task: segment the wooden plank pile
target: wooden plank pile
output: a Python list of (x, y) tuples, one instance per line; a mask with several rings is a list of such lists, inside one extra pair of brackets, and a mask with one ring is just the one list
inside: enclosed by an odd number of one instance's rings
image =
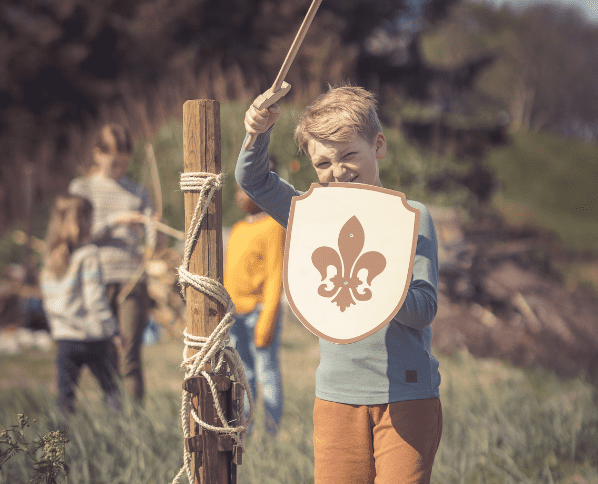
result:
[(461, 213), (457, 210), (432, 208), (431, 212), (434, 220), (439, 242), (440, 286), (438, 315), (433, 323), (434, 344), (439, 351), (449, 353), (465, 347), (475, 356), (500, 358), (525, 367), (544, 366), (564, 376), (586, 375), (592, 379), (598, 378), (598, 300), (590, 291), (581, 290), (569, 291), (559, 279), (550, 273), (550, 262), (558, 250), (545, 234), (529, 228), (511, 228), (494, 225), (480, 226), (469, 226), (463, 224)]
[(148, 292), (152, 301), (152, 306), (150, 310), (150, 318), (163, 329), (161, 341), (181, 340), (183, 330), (186, 325), (186, 306), (181, 294), (177, 270), (181, 263), (182, 256), (179, 251), (174, 248), (163, 248), (155, 253), (152, 258), (147, 264), (148, 286)]

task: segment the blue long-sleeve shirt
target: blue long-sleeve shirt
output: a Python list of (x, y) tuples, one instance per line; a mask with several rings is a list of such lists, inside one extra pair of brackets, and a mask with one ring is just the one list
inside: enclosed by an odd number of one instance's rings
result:
[[(316, 372), (316, 396), (324, 400), (347, 404), (370, 405), (400, 401), (439, 397), (440, 374), (438, 362), (431, 353), (432, 330), (430, 326), (435, 316), (437, 308), (438, 273), (437, 242), (433, 222), (427, 208), (421, 203), (408, 200), (409, 205), (420, 210), (418, 237), (411, 282), (403, 305), (390, 323), (371, 335), (359, 341), (344, 345), (335, 344), (320, 338), (320, 363)], [(240, 149), (235, 175), (238, 183), (259, 206), (286, 229), (292, 197), (303, 194), (269, 169), (268, 150), (271, 130), (258, 136), (252, 150)]]

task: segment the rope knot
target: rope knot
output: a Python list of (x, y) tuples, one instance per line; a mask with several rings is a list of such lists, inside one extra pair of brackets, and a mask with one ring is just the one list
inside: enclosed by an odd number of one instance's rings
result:
[[(185, 379), (201, 375), (205, 378), (211, 389), (213, 395), (217, 395), (216, 386), (210, 374), (203, 369), (211, 362), (212, 371), (218, 374), (227, 363), (228, 369), (227, 374), (232, 375), (243, 387), (249, 399), (250, 409), (247, 421), (244, 417), (242, 407), (239, 413), (239, 425), (232, 427), (225, 417), (218, 398), (214, 398), (214, 405), (224, 427), (215, 427), (202, 421), (193, 406), (191, 394), (183, 390), (181, 414), (184, 438), (190, 437), (190, 422), (191, 416), (202, 428), (216, 432), (230, 434), (244, 452), (243, 436), (253, 415), (253, 401), (243, 364), (237, 351), (230, 344), (230, 329), (234, 323), (235, 306), (227, 291), (221, 283), (208, 277), (190, 273), (189, 269), (191, 254), (198, 237), (201, 225), (213, 196), (224, 184), (224, 173), (218, 175), (202, 172), (181, 173), (180, 187), (183, 192), (199, 192), (199, 198), (186, 235), (184, 255), (181, 265), (178, 269), (179, 279), (184, 298), (186, 288), (190, 286), (217, 300), (227, 312), (209, 337), (202, 337), (183, 332), (185, 345), (181, 367), (185, 370)], [(177, 484), (184, 470), (190, 482), (194, 482), (190, 466), (191, 455), (185, 448), (183, 466), (171, 484)], [(189, 357), (189, 349), (198, 351)]]
[(221, 173), (217, 175), (204, 172), (185, 172), (180, 174), (180, 187), (182, 191), (201, 191), (203, 187), (213, 188), (217, 190), (222, 188), (224, 185), (225, 174)]

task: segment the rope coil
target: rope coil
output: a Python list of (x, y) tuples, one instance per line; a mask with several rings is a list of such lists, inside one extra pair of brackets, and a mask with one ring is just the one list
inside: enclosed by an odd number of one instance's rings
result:
[[(210, 385), (216, 411), (224, 427), (216, 427), (203, 422), (192, 405), (192, 394), (183, 390), (181, 412), (183, 432), (185, 439), (190, 438), (190, 422), (191, 418), (204, 429), (230, 435), (244, 452), (243, 436), (253, 416), (253, 401), (242, 362), (236, 349), (230, 345), (230, 329), (234, 323), (233, 315), (235, 307), (228, 293), (222, 284), (215, 280), (189, 272), (190, 258), (201, 228), (201, 224), (216, 191), (222, 188), (224, 181), (224, 173), (217, 175), (201, 172), (181, 173), (180, 187), (183, 192), (199, 192), (199, 198), (186, 236), (183, 261), (178, 270), (179, 282), (184, 297), (186, 288), (190, 286), (201, 292), (214, 298), (226, 308), (226, 313), (220, 322), (209, 337), (194, 336), (184, 331), (184, 346), (182, 367), (185, 371), (185, 379), (202, 375)], [(217, 395), (216, 385), (210, 374), (202, 369), (211, 362), (213, 372), (218, 373), (227, 363), (230, 372), (236, 381), (240, 382), (248, 398), (250, 407), (248, 418), (245, 419), (242, 405), (238, 412), (240, 421), (237, 426), (231, 426), (225, 417)], [(190, 466), (191, 454), (185, 447), (183, 466), (171, 484), (176, 484), (185, 471), (190, 482), (194, 483), (193, 476)], [(198, 351), (189, 357), (189, 349)]]

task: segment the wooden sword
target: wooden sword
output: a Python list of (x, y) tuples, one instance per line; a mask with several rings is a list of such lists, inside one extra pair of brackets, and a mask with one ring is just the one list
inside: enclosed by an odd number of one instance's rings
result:
[[(256, 109), (261, 110), (269, 107), (275, 103), (289, 92), (291, 85), (284, 81), (290, 67), (297, 53), (322, 0), (313, 0), (311, 5), (289, 50), (276, 79), (270, 88), (254, 100), (253, 105)], [(251, 149), (257, 136), (250, 136), (245, 145), (246, 150)]]

